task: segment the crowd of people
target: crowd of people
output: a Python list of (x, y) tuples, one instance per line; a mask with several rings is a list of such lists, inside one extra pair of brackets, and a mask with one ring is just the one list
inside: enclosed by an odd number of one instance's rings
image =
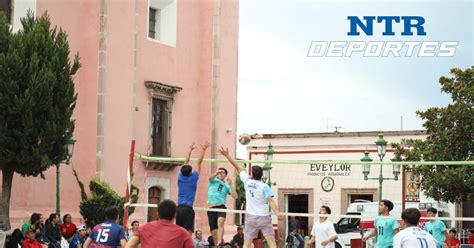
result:
[[(37, 213), (32, 214), (30, 219), (24, 223), (21, 229), (14, 230), (6, 248), (67, 248), (124, 247), (128, 248), (143, 247), (204, 248), (217, 247), (250, 248), (253, 240), (262, 235), (270, 248), (277, 248), (270, 210), (282, 221), (283, 216), (279, 211), (271, 188), (262, 181), (263, 169), (259, 166), (251, 166), (251, 175), (230, 156), (227, 148), (220, 147), (219, 151), (238, 173), (245, 189), (246, 203), (245, 225), (238, 227), (233, 239), (227, 242), (223, 239), (226, 214), (226, 202), (229, 195), (237, 199), (236, 186), (228, 176), (228, 169), (221, 167), (209, 176), (208, 191), (208, 206), (210, 210), (207, 214), (211, 236), (206, 239), (202, 237), (202, 231), (194, 229), (195, 214), (193, 209), (203, 158), (210, 143), (206, 142), (201, 145), (200, 156), (195, 167), (189, 164), (192, 152), (198, 147), (191, 143), (186, 159), (179, 172), (178, 179), (178, 201), (164, 200), (158, 204), (158, 219), (142, 225), (137, 220), (131, 223), (132, 228), (128, 233), (117, 223), (119, 218), (118, 208), (113, 206), (107, 208), (104, 214), (106, 220), (91, 229), (83, 225), (76, 226), (72, 221), (71, 215), (67, 214), (63, 216), (63, 223), (59, 224), (57, 214), (51, 214), (45, 223), (43, 216)], [(365, 242), (372, 237), (377, 237), (376, 247), (381, 248), (389, 247), (402, 248), (420, 247), (425, 248), (458, 248), (460, 242), (456, 238), (456, 230), (447, 231), (443, 222), (435, 219), (425, 224), (424, 230), (419, 228), (420, 212), (413, 208), (406, 209), (402, 212), (400, 224), (390, 213), (394, 206), (390, 200), (381, 200), (378, 213), (382, 216), (374, 221), (375, 228), (361, 239)], [(316, 247), (334, 248), (338, 236), (333, 225), (326, 216), (322, 216), (313, 225), (309, 242)], [(294, 233), (300, 244), (299, 248), (303, 247), (304, 240), (296, 230), (300, 228), (293, 217), (289, 222), (289, 231)], [(330, 206), (321, 206), (319, 214), (331, 214)], [(474, 244), (474, 231), (470, 229), (468, 244)], [(437, 210), (433, 208), (428, 210), (428, 217), (436, 217)]]
[(58, 216), (54, 213), (50, 214), (47, 220), (45, 222), (43, 215), (39, 213), (33, 213), (30, 218), (22, 225), (21, 230), (19, 229), (14, 230), (9, 241), (6, 245), (7, 248), (16, 248), (21, 247), (25, 248), (34, 247), (42, 247), (59, 248), (64, 247), (65, 242), (70, 247), (79, 248), (77, 247), (82, 247), (83, 240), (91, 234), (91, 229), (83, 225), (76, 226), (72, 221), (71, 215), (67, 214), (63, 216), (62, 224), (59, 224)]

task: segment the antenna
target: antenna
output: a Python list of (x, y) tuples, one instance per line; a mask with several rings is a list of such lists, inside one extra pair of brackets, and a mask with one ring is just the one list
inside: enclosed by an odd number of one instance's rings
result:
[(335, 129), (334, 133), (335, 131), (336, 133), (340, 130), (338, 129), (342, 129), (342, 126), (332, 126), (332, 128), (336, 128)]
[(403, 131), (403, 116), (400, 116), (400, 130)]

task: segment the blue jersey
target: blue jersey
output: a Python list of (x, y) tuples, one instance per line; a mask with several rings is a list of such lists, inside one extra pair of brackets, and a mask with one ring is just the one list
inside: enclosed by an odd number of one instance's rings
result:
[(192, 207), (194, 202), (196, 193), (197, 185), (199, 177), (197, 171), (193, 171), (191, 175), (189, 176), (185, 176), (180, 172), (178, 176), (178, 205), (187, 205)]
[(120, 246), (120, 240), (126, 240), (125, 233), (124, 229), (113, 221), (106, 221), (102, 223), (95, 226), (90, 237), (93, 241), (91, 247), (97, 247), (114, 248)]
[(82, 247), (84, 243), (85, 239), (85, 237), (80, 237), (80, 236), (77, 232), (72, 238), (72, 239), (69, 245), (69, 248), (77, 248), (79, 244), (79, 247)]
[(400, 226), (397, 220), (393, 218), (389, 219), (385, 219), (379, 218), (381, 219), (375, 219), (374, 223), (377, 231), (377, 240), (376, 247), (378, 248), (382, 248), (393, 247), (393, 241), (395, 234), (395, 230), (399, 228)]

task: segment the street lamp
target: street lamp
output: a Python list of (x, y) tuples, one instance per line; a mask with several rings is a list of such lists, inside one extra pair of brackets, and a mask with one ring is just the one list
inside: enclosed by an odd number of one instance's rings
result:
[(272, 166), (271, 166), (273, 158), (274, 151), (273, 147), (271, 143), (269, 143), (267, 150), (264, 156), (265, 156), (265, 164), (262, 169), (263, 169), (263, 181), (269, 185), (271, 187), (272, 185), (276, 185), (276, 183), (274, 181), (272, 184), (271, 179), (271, 172)]
[[(380, 164), (380, 170), (379, 177), (373, 178), (369, 178), (368, 176), (370, 172), (370, 164), (364, 164), (363, 167), (364, 180), (378, 180), (379, 182), (379, 203), (382, 199), (382, 185), (384, 180), (393, 180), (398, 181), (398, 177), (400, 173), (400, 165), (393, 165), (392, 169), (393, 169), (394, 178), (384, 178), (383, 175), (383, 166), (384, 165)], [(384, 158), (386, 154), (387, 142), (384, 138), (382, 133), (380, 133), (378, 139), (375, 143), (377, 147), (377, 153), (381, 162), (383, 162), (383, 158)], [(367, 155), (369, 154), (367, 150), (366, 150), (364, 154), (365, 154), (363, 158), (360, 160), (363, 162), (370, 162), (373, 160)]]
[(377, 147), (377, 152), (380, 159), (380, 161), (382, 161), (386, 154), (387, 141), (384, 139), (383, 134), (384, 133), (380, 133), (379, 136), (378, 140), (375, 143)]
[[(401, 172), (401, 165), (399, 164), (393, 164), (392, 167), (393, 171), (394, 179), (395, 180), (397, 181), (399, 176)], [(395, 158), (393, 158), (392, 157), (391, 162), (401, 162)]]
[[(368, 180), (368, 176), (370, 173), (370, 164), (363, 164), (363, 168), (364, 180)], [(359, 160), (362, 162), (370, 162), (374, 161), (369, 157), (369, 152), (367, 148), (366, 149), (364, 153), (364, 157), (361, 159)]]
[[(62, 220), (60, 210), (60, 164), (57, 164), (56, 167), (56, 213), (58, 217), (58, 223), (61, 224)], [(65, 162), (68, 166), (71, 162), (71, 158), (73, 154), (75, 141), (75, 140), (71, 138), (66, 141), (65, 149), (67, 149), (67, 158)]]

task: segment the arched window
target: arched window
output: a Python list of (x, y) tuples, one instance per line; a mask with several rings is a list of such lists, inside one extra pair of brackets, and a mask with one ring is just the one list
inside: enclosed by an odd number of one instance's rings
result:
[[(149, 188), (148, 193), (148, 203), (151, 204), (157, 205), (161, 200), (161, 198), (162, 190), (158, 187), (154, 186), (156, 187), (153, 187)], [(158, 215), (157, 207), (149, 207), (148, 210), (148, 222), (152, 221), (157, 219)]]

